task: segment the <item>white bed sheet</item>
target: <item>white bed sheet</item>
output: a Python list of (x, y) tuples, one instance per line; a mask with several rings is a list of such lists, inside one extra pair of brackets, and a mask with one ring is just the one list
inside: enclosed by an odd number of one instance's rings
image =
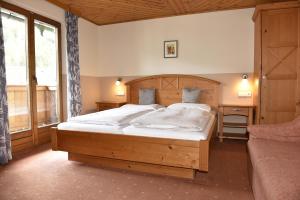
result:
[(166, 138), (171, 139), (175, 139), (190, 140), (195, 141), (206, 140), (210, 130), (212, 126), (215, 119), (215, 115), (211, 115), (211, 116), (206, 127), (203, 131), (184, 131), (159, 129), (145, 128), (138, 128), (132, 125), (127, 127), (123, 129), (123, 133), (126, 135), (142, 136), (147, 137)]
[(147, 113), (155, 110), (162, 106), (160, 106), (156, 104), (146, 105), (125, 104), (127, 105), (122, 106), (118, 108), (111, 109), (98, 112), (82, 115), (70, 118), (68, 121), (69, 122), (79, 123), (83, 124), (104, 125), (118, 126), (122, 125), (126, 125), (133, 119)]
[(71, 122), (64, 122), (62, 123), (61, 123), (57, 126), (58, 130), (62, 130), (77, 131), (89, 132), (102, 133), (121, 134), (123, 134), (123, 128), (127, 127), (125, 126), (120, 126), (102, 125), (86, 124)]
[(67, 122), (61, 123), (57, 126), (58, 130), (81, 131), (88, 132), (103, 133), (122, 134), (122, 129), (129, 125), (129, 121), (146, 113), (161, 108), (162, 106), (157, 104), (147, 105), (143, 105), (127, 104), (122, 107), (103, 111), (84, 115), (72, 118)]

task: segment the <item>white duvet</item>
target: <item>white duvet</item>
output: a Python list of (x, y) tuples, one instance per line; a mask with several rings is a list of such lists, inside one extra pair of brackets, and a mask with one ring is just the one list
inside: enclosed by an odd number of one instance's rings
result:
[(70, 122), (83, 124), (104, 125), (117, 126), (121, 126), (127, 124), (133, 119), (148, 112), (155, 110), (160, 107), (156, 104), (150, 105), (138, 105), (128, 104), (118, 108), (112, 109), (94, 113), (79, 116), (71, 118), (67, 121)]
[(165, 129), (183, 129), (186, 131), (203, 131), (212, 115), (208, 112), (201, 109), (186, 108), (178, 109), (162, 108), (155, 111), (150, 112), (134, 119), (129, 123), (132, 125), (139, 128), (144, 128)]

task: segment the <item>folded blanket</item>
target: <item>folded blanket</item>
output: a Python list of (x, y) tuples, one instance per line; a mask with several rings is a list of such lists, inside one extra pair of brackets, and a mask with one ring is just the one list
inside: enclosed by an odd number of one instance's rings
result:
[(150, 112), (134, 119), (129, 123), (136, 127), (142, 128), (146, 128), (169, 129), (181, 129), (183, 128), (189, 131), (203, 131), (205, 128), (211, 116), (209, 112), (199, 109), (194, 109), (188, 108), (178, 109), (162, 108), (155, 111)]
[(144, 106), (132, 105), (125, 105), (125, 106), (118, 108), (103, 111), (84, 115), (79, 116), (71, 118), (67, 121), (72, 122), (86, 124), (103, 125), (118, 126), (128, 124), (133, 119), (141, 115), (154, 110), (156, 109), (153, 107), (148, 106), (148, 107)]

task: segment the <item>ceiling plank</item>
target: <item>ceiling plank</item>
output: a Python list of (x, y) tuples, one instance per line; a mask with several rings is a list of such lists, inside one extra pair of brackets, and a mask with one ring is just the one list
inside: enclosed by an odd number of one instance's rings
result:
[(47, 0), (47, 1), (75, 14), (97, 25), (103, 25), (140, 20), (166, 17), (182, 15), (225, 10), (247, 8), (254, 7), (260, 4), (279, 2), (286, 2), (290, 0)]

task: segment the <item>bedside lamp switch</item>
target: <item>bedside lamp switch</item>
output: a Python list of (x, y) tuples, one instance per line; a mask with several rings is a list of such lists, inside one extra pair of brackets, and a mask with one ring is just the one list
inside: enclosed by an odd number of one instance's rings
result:
[(239, 91), (238, 94), (239, 97), (251, 97), (252, 96), (252, 92), (250, 91)]

